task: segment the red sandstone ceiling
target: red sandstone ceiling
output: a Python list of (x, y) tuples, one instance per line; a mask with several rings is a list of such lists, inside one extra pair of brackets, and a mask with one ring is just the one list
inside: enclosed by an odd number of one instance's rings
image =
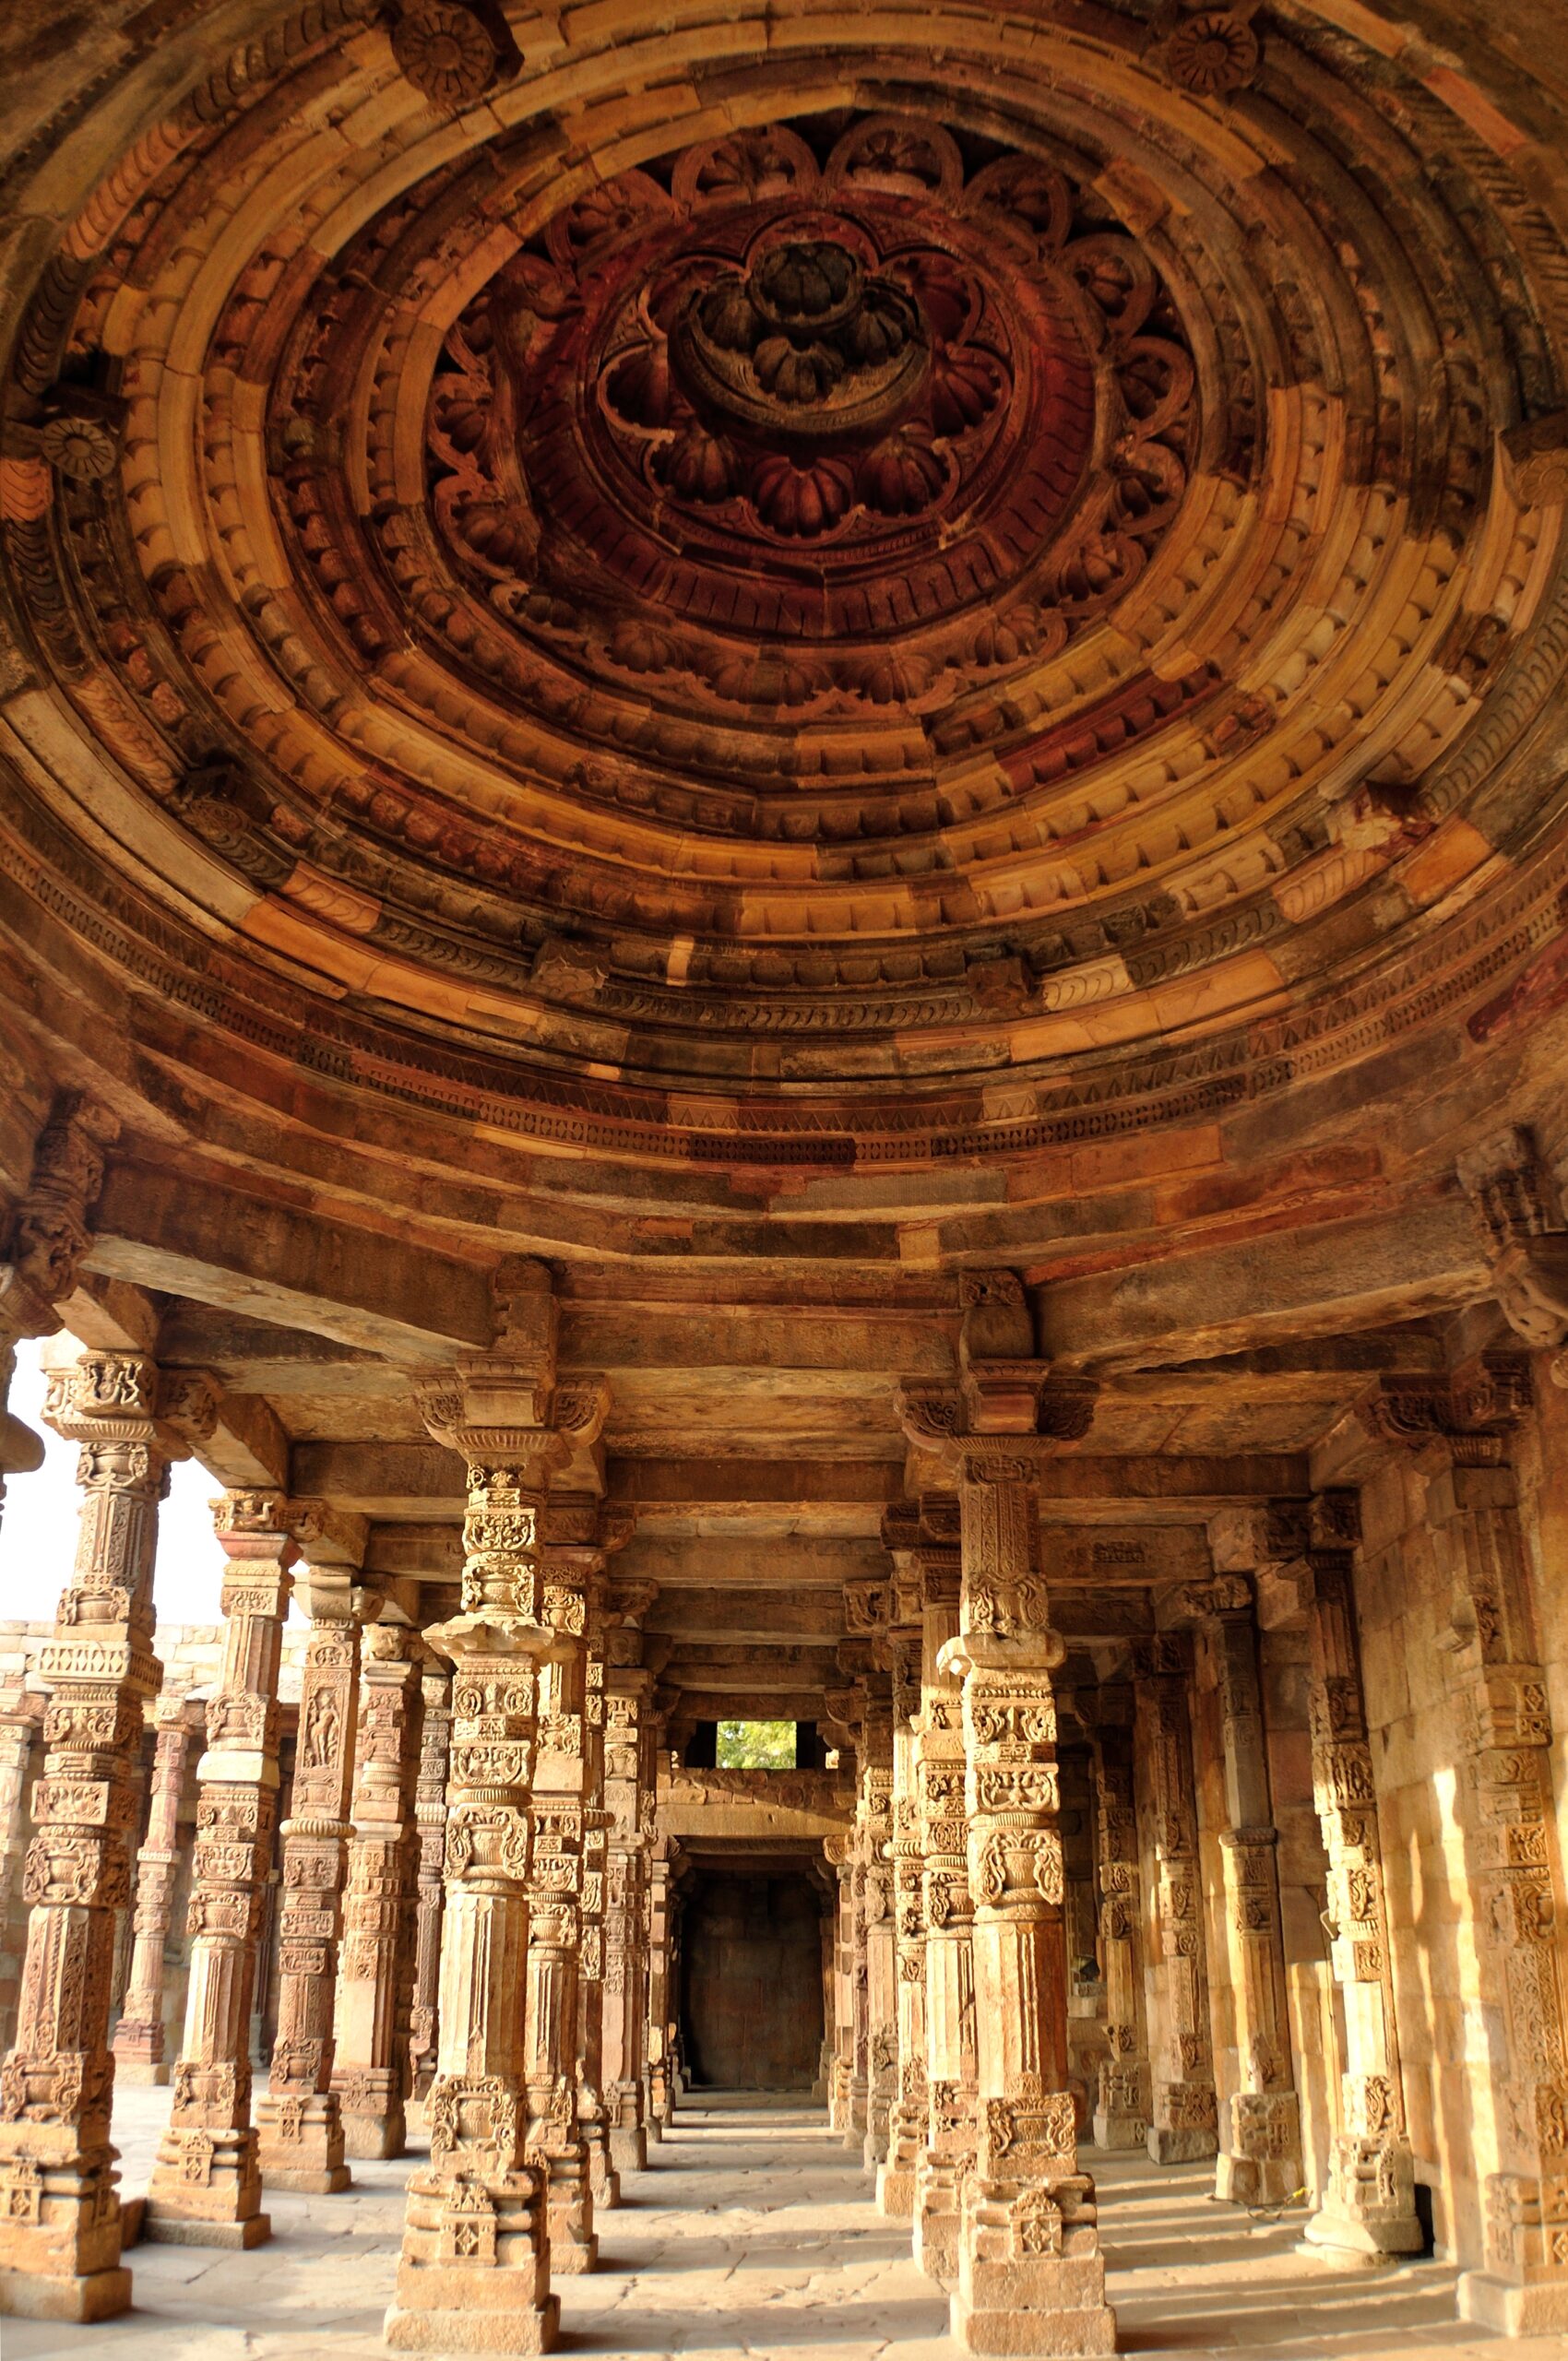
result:
[(321, 6), (98, 13), (95, 78), (40, 33), (33, 133), (9, 169), (31, 230), (16, 251), (3, 449), (6, 873), (99, 962), (145, 1070), (203, 1062), (220, 1097), (240, 1073), (175, 1034), (201, 1026), (283, 1109), (299, 1071), (568, 1148), (778, 1164), (985, 1156), (1268, 1098), (1458, 1012), (1477, 1055), (1501, 1023), (1495, 995), (1554, 943), (1560, 894), (1568, 199), (1552, 101), (1500, 52), (1494, 85), (1368, 9), (676, 11)]

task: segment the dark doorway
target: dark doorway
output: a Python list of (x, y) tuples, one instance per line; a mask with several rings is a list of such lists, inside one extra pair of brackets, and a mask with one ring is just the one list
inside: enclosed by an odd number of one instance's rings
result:
[(824, 2025), (819, 1889), (808, 1874), (798, 1871), (749, 1874), (699, 1870), (687, 1895), (683, 1923), (684, 2049), (693, 2083), (721, 2088), (810, 2090), (817, 2076)]

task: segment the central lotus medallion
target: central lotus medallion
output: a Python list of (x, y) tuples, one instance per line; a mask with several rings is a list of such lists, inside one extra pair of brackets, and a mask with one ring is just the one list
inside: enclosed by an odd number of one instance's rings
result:
[(846, 240), (826, 232), (808, 238), (791, 237), (768, 244), (743, 271), (727, 271), (688, 299), (671, 342), (675, 369), (695, 406), (762, 438), (816, 444), (858, 441), (889, 428), (913, 406), (930, 366), (930, 342), (917, 302), (887, 277), (867, 271)]

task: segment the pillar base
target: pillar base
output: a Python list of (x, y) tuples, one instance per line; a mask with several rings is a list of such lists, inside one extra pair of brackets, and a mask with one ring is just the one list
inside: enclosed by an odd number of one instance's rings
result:
[(1462, 2272), (1456, 2284), (1458, 2318), (1514, 2337), (1568, 2330), (1568, 2283), (1523, 2284), (1491, 2272), (1473, 2271)]
[(88, 2323), (111, 2319), (129, 2309), (132, 2297), (132, 2274), (126, 2267), (119, 2266), (75, 2275), (49, 2276), (0, 2264), (0, 2317)]
[(609, 2133), (602, 2120), (595, 2120), (583, 2125), (585, 2140), (588, 2148), (588, 2183), (596, 2209), (613, 2210), (619, 2206), (621, 2198), (618, 2175), (612, 2159)]
[(1092, 2119), (1092, 2138), (1096, 2147), (1107, 2152), (1128, 2152), (1144, 2148), (1150, 2135), (1146, 2118), (1140, 2114), (1127, 2114), (1097, 2109)]
[(148, 2194), (143, 2234), (149, 2240), (239, 2248), (258, 2245), (270, 2236), (270, 2224), (261, 2210), (262, 2190), (255, 2129), (214, 2129), (186, 2124), (167, 2130), (160, 2143)]
[(962, 2351), (987, 2355), (1088, 2356), (1116, 2351), (1116, 2319), (1104, 2296), (1105, 2266), (1099, 2241), (1093, 2184), (1087, 2176), (1071, 2174), (1048, 2181), (1015, 2183), (969, 2179), (965, 2186), (958, 2278), (949, 2307), (952, 2335)]
[(172, 2070), (167, 2060), (148, 2061), (144, 2059), (121, 2058), (116, 2052), (115, 2073), (116, 2087), (166, 2087), (171, 2081)]
[(876, 2200), (880, 2213), (892, 2219), (909, 2219), (913, 2215), (915, 2198), (915, 2173), (913, 2165), (890, 2160), (879, 2166), (877, 2174)]
[(559, 2301), (550, 2294), (547, 2254), (543, 2237), (543, 2185), (540, 2172), (528, 2166), (497, 2177), (422, 2169), (410, 2176), (404, 2243), (384, 2333), (391, 2349), (445, 2354), (537, 2355), (554, 2349), (559, 2319)]
[(1425, 2250), (1426, 2236), (1414, 2214), (1391, 2221), (1369, 2221), (1324, 2207), (1308, 2221), (1302, 2232), (1301, 2250), (1316, 2259), (1339, 2264), (1377, 2266), (1395, 2263)]
[(294, 2094), (286, 2092), (264, 2094), (256, 2105), (257, 2155), (260, 2173), (265, 2185), (311, 2194), (339, 2193), (352, 2185), (352, 2177), (344, 2160), (344, 2140), (336, 2097), (328, 2091)]
[(1218, 2139), (1214, 2129), (1150, 2126), (1146, 2135), (1146, 2151), (1152, 2161), (1162, 2165), (1215, 2158), (1218, 2152)]
[(546, 2177), (545, 2234), (551, 2276), (584, 2275), (598, 2268), (598, 2241), (593, 2225), (594, 2209), (589, 2175), (589, 2157), (580, 2143), (559, 2154), (546, 2150), (540, 2159)]
[(341, 2116), (343, 2149), (347, 2156), (368, 2160), (387, 2160), (401, 2156), (407, 2152), (406, 2118), (401, 2105), (385, 2113), (351, 2113), (345, 2109)]
[(631, 2127), (612, 2128), (609, 2136), (610, 2162), (617, 2173), (647, 2170), (648, 2132), (646, 2125), (638, 2124)]
[(1216, 2197), (1220, 2201), (1245, 2206), (1283, 2206), (1302, 2193), (1302, 2171), (1299, 2158), (1261, 2158), (1220, 2153), (1216, 2174)]
[(961, 2222), (958, 2176), (950, 2158), (926, 2151), (917, 2164), (913, 2226), (913, 2250), (915, 2262), (931, 2279), (951, 2291), (957, 2282)]
[(253, 2248), (271, 2238), (270, 2216), (258, 2213), (239, 2220), (205, 2219), (166, 2212), (151, 2198), (148, 2199), (140, 2236), (148, 2242), (207, 2247), (237, 2250)]

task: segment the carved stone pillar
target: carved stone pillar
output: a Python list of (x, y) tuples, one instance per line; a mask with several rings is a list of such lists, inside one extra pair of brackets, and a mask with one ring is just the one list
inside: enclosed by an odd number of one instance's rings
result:
[(1093, 2123), (1095, 2144), (1108, 2150), (1144, 2148), (1147, 2135), (1150, 2099), (1140, 1933), (1142, 1916), (1134, 1786), (1133, 1694), (1128, 1687), (1104, 1686), (1093, 1693), (1091, 1759), (1096, 1821), (1099, 1901), (1099, 1931), (1106, 2004), (1107, 2058), (1099, 2067)]
[(1304, 2234), (1309, 2241), (1332, 2251), (1394, 2256), (1422, 2251), (1426, 2237), (1415, 2213), (1413, 2157), (1406, 2126), (1377, 1803), (1361, 1676), (1351, 1555), (1360, 1536), (1358, 1501), (1352, 1492), (1320, 1495), (1309, 1519), (1289, 1513), (1288, 1536), (1303, 1543), (1310, 1574), (1309, 1631), (1312, 1653), (1311, 1719), (1313, 1793), (1328, 1861), (1328, 1911), (1332, 1969), (1344, 2009), (1340, 2130), (1332, 2142), (1327, 2189)]
[[(923, 1862), (916, 1775), (916, 1734), (921, 1703), (920, 1628), (907, 1629), (899, 1622), (886, 1641), (892, 1688), (894, 1756), (891, 1844), (895, 1945), (897, 2050), (894, 2095), (889, 2118), (887, 2158), (878, 2171), (877, 2190), (880, 2211), (896, 2218), (913, 2218), (917, 2165), (924, 2148), (928, 2114)], [(900, 1588), (911, 1590), (917, 1613), (920, 1601), (919, 1573), (902, 1566)], [(896, 1602), (901, 1619), (905, 1600)]]
[(1190, 1650), (1184, 1636), (1173, 1633), (1133, 1643), (1135, 1712), (1134, 1753), (1146, 1796), (1152, 1836), (1153, 1882), (1151, 1916), (1154, 1938), (1145, 1980), (1150, 2001), (1153, 2102), (1146, 2146), (1153, 2161), (1167, 2164), (1206, 2158), (1217, 2153), (1217, 2111), (1199, 1876), (1192, 1748), (1187, 1703)]
[(158, 1421), (157, 1370), (138, 1356), (93, 1354), (51, 1377), (45, 1416), (59, 1433), (81, 1444), (77, 1479), (83, 1493), (76, 1560), (37, 1669), (52, 1690), (44, 1721), (45, 1763), (31, 1797), (35, 1827), (23, 1870), (23, 1894), (30, 1908), (15, 2045), (0, 2071), (0, 2313), (84, 2321), (106, 2318), (128, 2306), (131, 2273), (122, 2266), (117, 2153), (109, 2142), (114, 2066), (109, 2047), (110, 1975), (116, 1911), (128, 1898), (137, 1770), (147, 1703), (159, 1691), (150, 1586), (159, 1503), (173, 1443)]
[(1478, 2117), (1477, 2139), (1486, 2186), (1486, 2269), (1463, 2272), (1458, 2290), (1460, 2316), (1519, 2336), (1568, 2329), (1568, 1914), (1550, 1772), (1553, 1729), (1506, 1436), (1529, 1402), (1529, 1365), (1523, 1356), (1493, 1355), (1459, 1374), (1448, 1389), (1387, 1380), (1364, 1414), (1380, 1439), (1420, 1449), (1428, 1525), (1448, 1587), (1450, 1682), (1464, 1766), (1457, 1791), (1466, 1840), (1480, 1987), (1470, 2001), (1492, 2034), (1490, 2123)]
[(861, 1905), (866, 1975), (866, 2120), (861, 2156), (867, 2170), (873, 2170), (886, 2158), (891, 2113), (897, 2088), (897, 1994), (893, 1860), (893, 1728), (890, 1688), (885, 1674), (867, 1677), (860, 1766), (860, 1819), (862, 1879)]
[(833, 1983), (833, 2055), (829, 2070), (828, 2107), (829, 2128), (849, 2143), (854, 2046), (854, 1835), (848, 1833), (823, 1840), (825, 1856), (837, 1879), (837, 1900), (834, 1916)]
[(552, 1661), (542, 1677), (539, 1750), (534, 1785), (534, 1845), (526, 2012), (526, 2071), (530, 2117), (529, 2144), (546, 2172), (551, 2274), (577, 2275), (594, 2269), (597, 2254), (589, 2153), (579, 2115), (579, 2035), (584, 1999), (588, 1816), (600, 1810), (601, 1729), (589, 1732), (589, 1631), (600, 1559), (591, 1543), (599, 1508), (591, 1500), (554, 1501), (548, 1507), (543, 1570), (543, 1613), (554, 1637)]
[(279, 1782), (278, 1679), (294, 1549), (287, 1502), (275, 1493), (234, 1491), (215, 1502), (215, 1525), (226, 1561), (220, 1596), (225, 1626), (220, 1682), (207, 1710), (208, 1748), (198, 1765), (197, 1832), (188, 1925), (192, 1940), (184, 2040), (173, 2077), (174, 2103), (150, 2181), (143, 2235), (181, 2243), (252, 2248), (270, 2236), (269, 2219), (262, 2213), (256, 2133), (252, 2123), (250, 2032), (263, 1892), (270, 1868)]
[(660, 2132), (671, 2121), (673, 2110), (672, 2059), (671, 2049), (671, 1960), (673, 1864), (671, 1840), (654, 1840), (648, 1861), (647, 1942), (649, 1967), (649, 1988), (647, 2031), (648, 2060), (648, 2122), (650, 2132)]
[(1181, 1610), (1196, 1621), (1213, 1662), (1218, 1690), (1228, 1827), (1219, 1833), (1225, 1888), (1224, 1921), (1235, 2020), (1239, 2086), (1227, 2104), (1217, 2173), (1217, 2196), (1243, 2204), (1283, 2203), (1303, 2189), (1299, 2101), (1294, 2088), (1273, 1810), (1263, 1726), (1252, 1584), (1245, 1572), (1222, 1568), (1234, 1528), (1228, 1524), (1210, 1527), (1218, 1572), (1214, 1581), (1184, 1592)]
[(399, 1623), (368, 1623), (362, 1640), (350, 1840), (335, 2009), (331, 2087), (339, 2099), (347, 2155), (383, 2158), (402, 2154), (405, 2143), (405, 2094), (413, 1949), (410, 1921), (414, 1882), (414, 1782), (419, 1760), (421, 1682), (419, 1636)]
[(427, 1665), (422, 1672), (421, 1750), (415, 1786), (415, 1817), (418, 1837), (415, 1958), (410, 2014), (410, 2068), (412, 2096), (422, 2101), (427, 2096), (435, 2066), (446, 1816), (446, 1786), (452, 1718), (450, 1673), (441, 1667)]
[(164, 2084), (169, 2079), (163, 2014), (165, 1947), (172, 1918), (174, 1883), (179, 1865), (178, 1818), (195, 1726), (184, 1691), (163, 1691), (155, 1706), (156, 1745), (145, 1842), (138, 1855), (130, 1974), (123, 2011), (113, 2039), (117, 2078), (128, 2084)]
[(546, 1621), (539, 1556), (544, 1493), (578, 1436), (590, 1442), (597, 1428), (585, 1405), (553, 1385), (554, 1313), (546, 1275), (535, 1265), (504, 1304), (503, 1342), (492, 1357), (462, 1363), (454, 1384), (428, 1390), (422, 1402), (428, 1426), (469, 1467), (460, 1613), (424, 1636), (455, 1667), (436, 2075), (426, 2106), (431, 2161), (410, 2177), (404, 2244), (385, 2334), (393, 2349), (528, 2354), (550, 2349), (559, 2308), (550, 2293), (543, 2174), (525, 2157), (529, 2105), (525, 2030), (531, 1854), (530, 1800), (535, 1762), (540, 1665), (558, 1644)]
[(646, 1936), (648, 1854), (653, 1833), (654, 1791), (653, 1672), (642, 1665), (643, 1635), (637, 1624), (658, 1594), (651, 1584), (615, 1583), (607, 1596), (604, 1804), (609, 1816), (602, 2031), (604, 2092), (612, 2162), (618, 2171), (644, 2169), (647, 2162), (647, 2058), (648, 2006), (648, 1962)]
[[(978, 2075), (971, 1932), (973, 1916), (968, 1872), (961, 1682), (941, 1665), (942, 1651), (958, 1631), (960, 1583), (958, 1548), (932, 1543), (922, 1551), (921, 1713), (915, 1748), (926, 1946), (927, 2117), (925, 2146), (917, 2165), (914, 2225), (914, 2257), (926, 2272), (950, 2290), (957, 2281), (962, 2183), (977, 2154)], [(952, 1529), (956, 1534), (956, 1501), (950, 1502)], [(922, 1503), (922, 1519), (929, 1528), (933, 1513)]]
[(265, 2184), (314, 2193), (331, 2193), (350, 2187), (338, 2096), (331, 2087), (335, 1985), (350, 1825), (348, 1820), (358, 1707), (360, 1630), (364, 1599), (347, 1576), (312, 1567), (296, 1578), (296, 1590), (309, 1608), (312, 1623), (303, 1671), (291, 1818), (282, 1824), (277, 2028), (267, 2090), (255, 2107), (259, 2162)]
[(1038, 1513), (1029, 1457), (1001, 1438), (990, 1449), (971, 1442), (961, 1458), (963, 1594), (959, 1636), (944, 1649), (944, 1665), (962, 1676), (980, 2103), (977, 2166), (965, 2184), (953, 2333), (966, 2351), (1094, 2355), (1114, 2350), (1114, 2316), (1106, 2303), (1093, 2181), (1078, 2170), (1074, 2101), (1068, 2083), (1067, 1984), (1053, 1671), (1065, 1656), (1064, 1642), (1049, 1625), (1046, 1590), (1038, 1570)]

